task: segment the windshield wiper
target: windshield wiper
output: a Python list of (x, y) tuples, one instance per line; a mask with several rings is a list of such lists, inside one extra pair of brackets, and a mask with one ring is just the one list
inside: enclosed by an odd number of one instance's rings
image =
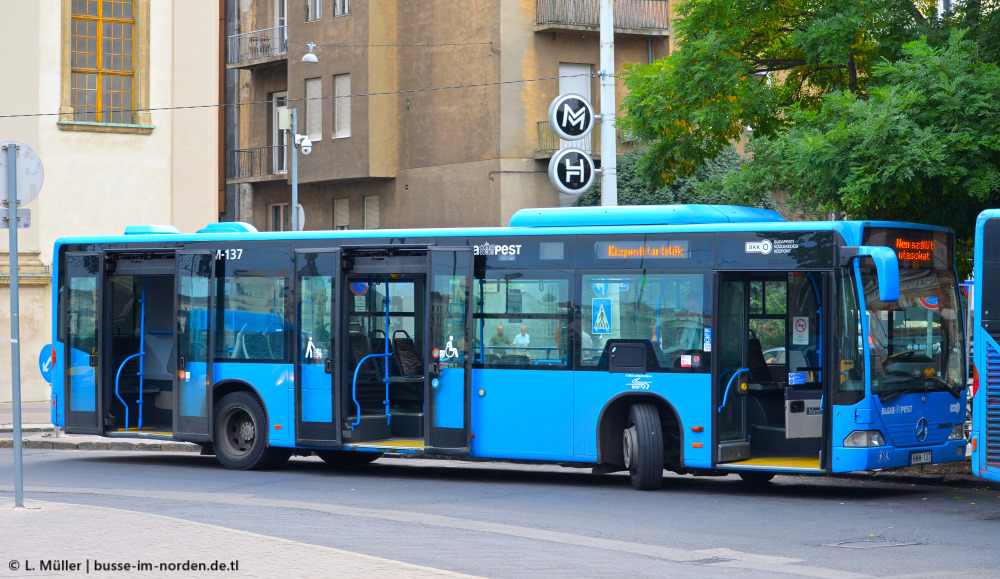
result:
[(915, 376), (900, 381), (899, 383), (906, 384), (918, 381), (930, 381), (940, 388), (932, 390), (930, 386), (925, 386), (921, 388), (905, 388), (880, 397), (884, 404), (904, 394), (928, 392), (942, 388), (957, 399), (961, 398), (961, 390), (952, 386), (938, 376)]

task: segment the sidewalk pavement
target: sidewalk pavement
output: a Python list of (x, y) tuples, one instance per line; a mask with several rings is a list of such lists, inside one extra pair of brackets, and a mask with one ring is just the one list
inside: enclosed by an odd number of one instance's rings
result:
[[(0, 577), (62, 577), (93, 573), (101, 577), (125, 572), (142, 577), (210, 577), (227, 576), (253, 578), (289, 577), (324, 578), (334, 575), (369, 577), (471, 577), (461, 574), (352, 552), (169, 517), (110, 508), (31, 500), (25, 501), (25, 508), (14, 508), (14, 499), (0, 496), (0, 528), (18, 531), (5, 533)], [(97, 520), (106, 532), (90, 532)], [(108, 540), (109, 533), (128, 540)]]

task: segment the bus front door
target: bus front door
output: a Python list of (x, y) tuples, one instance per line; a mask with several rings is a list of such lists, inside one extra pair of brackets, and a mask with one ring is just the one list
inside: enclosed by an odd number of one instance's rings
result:
[(472, 334), (472, 302), (471, 297), (473, 260), (471, 248), (432, 248), (428, 250), (429, 272), (426, 307), (429, 320), (429, 338), (426, 342), (428, 372), (425, 378), (425, 399), (428, 403), (426, 416), (427, 442), (429, 446), (468, 451), (471, 447), (471, 360), (473, 352), (470, 342)]
[(177, 317), (174, 348), (176, 367), (173, 386), (175, 395), (173, 406), (173, 438), (188, 441), (210, 441), (213, 421), (212, 373), (215, 318), (214, 314), (215, 260), (214, 251), (178, 251), (176, 255), (176, 286), (174, 311)]
[(339, 341), (341, 316), (337, 314), (338, 292), (343, 284), (341, 249), (316, 249), (312, 250), (297, 250), (295, 255), (296, 293), (298, 297), (297, 332), (295, 391), (295, 437), (297, 446), (334, 447), (341, 445), (340, 415), (341, 357), (341, 348), (335, 347)]
[(65, 257), (65, 269), (61, 318), (66, 325), (60, 333), (64, 340), (64, 391), (63, 395), (65, 428), (67, 433), (102, 434), (101, 414), (102, 400), (100, 384), (101, 370), (98, 327), (101, 319), (102, 303), (103, 257), (98, 253), (86, 253), (68, 252)]
[(824, 372), (825, 360), (830, 354), (826, 345), (833, 342), (832, 324), (822, 304), (830, 303), (829, 273), (824, 272), (728, 272), (720, 274), (719, 286), (717, 357), (714, 410), (716, 418), (717, 447), (716, 462), (735, 469), (798, 472), (822, 472), (826, 392), (829, 388), (828, 372)]

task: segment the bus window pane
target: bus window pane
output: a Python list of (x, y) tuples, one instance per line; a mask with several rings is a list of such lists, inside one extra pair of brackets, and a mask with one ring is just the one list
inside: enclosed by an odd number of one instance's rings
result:
[(582, 367), (596, 367), (607, 341), (613, 339), (649, 340), (653, 343), (660, 367), (648, 371), (710, 371), (704, 340), (707, 317), (704, 296), (704, 276), (700, 274), (607, 274), (583, 276), (582, 326), (576, 342)]
[(285, 357), (285, 343), (283, 322), (285, 302), (285, 277), (245, 276), (238, 273), (226, 278), (222, 300), (222, 322), (217, 341), (216, 357), (243, 360), (281, 362)]
[(839, 279), (838, 325), (836, 334), (838, 338), (838, 362), (839, 376), (834, 385), (834, 404), (847, 405), (855, 404), (864, 398), (865, 392), (863, 376), (862, 348), (860, 319), (856, 287), (856, 280), (853, 275), (844, 275)]
[(323, 364), (326, 357), (332, 357), (331, 314), (332, 310), (331, 301), (332, 276), (302, 276), (301, 281), (301, 294), (299, 327), (303, 335), (302, 364)]
[(475, 360), (489, 367), (520, 367), (536, 369), (559, 369), (568, 367), (568, 337), (570, 277), (559, 279), (548, 273), (526, 271), (508, 274), (500, 278), (475, 280), (476, 301), (475, 324), (476, 345)]

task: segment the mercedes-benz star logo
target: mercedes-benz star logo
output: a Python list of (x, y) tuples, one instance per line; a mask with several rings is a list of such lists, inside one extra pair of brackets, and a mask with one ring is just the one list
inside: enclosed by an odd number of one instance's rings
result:
[(916, 437), (919, 442), (924, 442), (927, 436), (928, 432), (928, 424), (927, 419), (922, 417), (918, 421), (916, 427)]

